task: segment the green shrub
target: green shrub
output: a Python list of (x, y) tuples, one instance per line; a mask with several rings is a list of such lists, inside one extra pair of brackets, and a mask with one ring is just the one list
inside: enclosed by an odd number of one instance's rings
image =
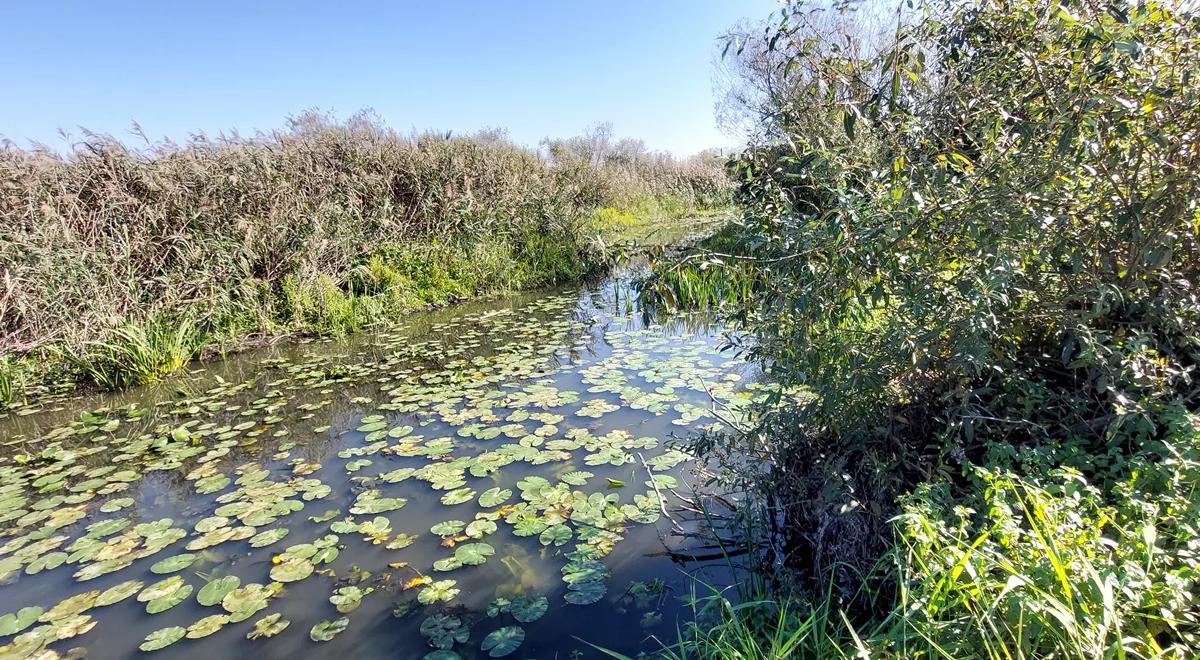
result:
[[(1199, 648), (1194, 564), (1200, 541), (1195, 461), (1200, 325), (1200, 159), (1195, 137), (1200, 133), (1200, 20), (1185, 4), (984, 0), (966, 4), (927, 3), (874, 44), (854, 39), (854, 20), (791, 3), (757, 45), (737, 44), (764, 95), (760, 139), (734, 166), (744, 216), (729, 231), (734, 241), (661, 267), (645, 291), (663, 304), (711, 303), (714, 287), (734, 288), (726, 310), (751, 336), (740, 345), (775, 379), (812, 395), (797, 404), (765, 406), (750, 433), (720, 440), (723, 454), (759, 458), (767, 469), (732, 472), (749, 484), (758, 514), (772, 521), (789, 577), (812, 592), (829, 583), (860, 641), (881, 654), (905, 657), (1192, 657)], [(896, 571), (873, 570), (880, 558), (896, 563)], [(840, 631), (849, 654), (858, 644)], [(725, 284), (703, 268), (729, 274)], [(749, 293), (729, 285), (748, 280)]]

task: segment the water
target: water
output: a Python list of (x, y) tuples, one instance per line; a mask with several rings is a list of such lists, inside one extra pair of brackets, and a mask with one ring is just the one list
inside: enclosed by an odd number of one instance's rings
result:
[[(0, 464), (0, 614), (43, 609), (0, 620), (1, 657), (32, 657), (48, 648), (64, 656), (79, 648), (90, 658), (132, 658), (155, 630), (168, 639), (192, 634), (151, 653), (166, 658), (338, 656), (420, 658), (445, 646), (444, 658), (485, 657), (505, 650), (502, 637), (523, 638), (509, 658), (605, 658), (592, 644), (633, 655), (671, 641), (688, 615), (685, 604), (695, 574), (718, 583), (728, 579), (724, 562), (679, 562), (663, 549), (687, 550), (700, 526), (675, 494), (691, 495), (697, 465), (672, 448), (673, 441), (717, 420), (708, 412), (715, 400), (738, 407), (758, 391), (746, 365), (719, 352), (720, 330), (697, 317), (646, 326), (623, 281), (611, 279), (592, 287), (544, 292), (413, 315), (401, 328), (340, 341), (290, 343), (196, 366), (189, 374), (138, 391), (57, 402), (38, 412), (0, 419), (0, 438), (6, 446)], [(241, 590), (207, 607), (197, 599), (206, 583), (236, 575)], [(144, 583), (120, 602), (98, 607), (93, 594), (134, 579)], [(247, 639), (257, 621), (274, 614), (291, 623), (272, 637)], [(349, 621), (327, 641), (313, 641), (313, 627), (344, 616)], [(479, 497), (491, 488), (513, 491), (507, 500), (482, 507)], [(434, 534), (430, 528), (445, 521), (475, 522), (469, 537), (452, 524)], [(161, 561), (184, 553), (196, 556), (174, 573)], [(458, 634), (438, 634), (434, 624), (456, 624)], [(175, 575), (182, 586), (150, 589)], [(329, 599), (340, 594), (344, 615)]]

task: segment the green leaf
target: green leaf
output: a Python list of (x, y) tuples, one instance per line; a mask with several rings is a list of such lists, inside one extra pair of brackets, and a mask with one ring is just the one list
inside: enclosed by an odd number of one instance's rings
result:
[(184, 637), (187, 632), (185, 628), (178, 626), (170, 626), (172, 627), (163, 628), (152, 632), (145, 637), (143, 643), (139, 645), (139, 649), (145, 652), (155, 651), (166, 647), (178, 641)]
[(525, 636), (525, 630), (518, 626), (507, 626), (494, 631), (488, 634), (481, 643), (481, 650), (487, 651), (490, 657), (501, 657), (511, 654), (523, 643)]
[(197, 600), (201, 605), (208, 606), (213, 606), (221, 603), (225, 596), (240, 586), (240, 579), (235, 576), (226, 576), (209, 581), (205, 586), (201, 588), (197, 595)]
[(331, 620), (324, 620), (314, 625), (310, 631), (310, 638), (316, 642), (322, 642), (329, 641), (342, 632), (347, 628), (349, 621), (348, 617), (341, 617)]

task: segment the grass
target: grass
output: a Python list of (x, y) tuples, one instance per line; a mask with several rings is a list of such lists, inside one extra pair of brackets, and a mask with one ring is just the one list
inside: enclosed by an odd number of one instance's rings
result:
[[(238, 342), (238, 337), (295, 332), (340, 335), (394, 319), (418, 307), (576, 279), (604, 264), (588, 221), (598, 207), (622, 207), (664, 218), (727, 204), (732, 191), (722, 163), (709, 159), (679, 160), (642, 151), (618, 153), (593, 139), (584, 158), (581, 144), (558, 145), (550, 156), (514, 145), (493, 133), (462, 137), (439, 134), (401, 135), (360, 114), (343, 123), (310, 113), (293, 119), (287, 129), (248, 137), (207, 138), (134, 150), (111, 138), (89, 134), (67, 155), (4, 146), (0, 151), (0, 277), (5, 285), (0, 300), (0, 401), (22, 400), (56, 379), (90, 381), (107, 388), (122, 388), (159, 378), (201, 351)], [(173, 333), (186, 324), (193, 328), (186, 339)]]
[(194, 324), (186, 319), (173, 322), (161, 317), (142, 324), (130, 324), (114, 329), (102, 340), (85, 345), (81, 354), (67, 357), (80, 371), (102, 387), (115, 390), (152, 383), (177, 370), (189, 361), (199, 347), (200, 337)]

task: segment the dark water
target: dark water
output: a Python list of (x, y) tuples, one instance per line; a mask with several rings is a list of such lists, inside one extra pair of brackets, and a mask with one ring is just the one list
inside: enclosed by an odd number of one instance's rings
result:
[[(630, 655), (659, 649), (689, 617), (686, 605), (694, 574), (718, 585), (729, 580), (725, 562), (677, 562), (664, 549), (688, 550), (701, 526), (672, 493), (689, 496), (698, 480), (693, 460), (655, 462), (677, 440), (716, 419), (704, 413), (714, 402), (744, 402), (751, 372), (718, 350), (719, 330), (695, 317), (646, 326), (624, 283), (612, 279), (593, 287), (546, 292), (413, 315), (402, 327), (345, 340), (296, 343), (239, 354), (225, 361), (195, 365), (190, 374), (132, 392), (70, 400), (30, 414), (0, 418), (3, 480), (0, 484), (0, 615), (33, 605), (48, 611), (64, 599), (139, 578), (147, 587), (175, 574), (194, 589), (180, 604), (150, 615), (135, 597), (43, 619), (0, 639), (0, 658), (85, 649), (87, 658), (370, 657), (420, 658), (434, 651), (419, 629), (430, 614), (452, 614), (470, 634), (448, 650), (462, 658), (489, 657), (480, 644), (492, 630), (519, 625), (525, 637), (511, 658), (606, 658), (592, 644)], [(202, 606), (196, 594), (212, 578), (233, 575), (244, 584), (273, 585), (274, 559), (290, 547), (337, 533), (338, 556), (303, 579), (279, 584), (265, 608), (199, 639), (185, 638), (152, 653), (138, 650), (151, 632), (229, 613), (221, 604)], [(571, 539), (558, 546), (536, 534), (522, 536), (501, 516), (494, 532), (447, 547), (429, 527), (446, 520), (472, 521), (482, 510), (477, 496), (493, 486), (514, 491), (505, 506), (526, 502), (535, 529), (559, 513)], [(289, 510), (231, 520), (225, 528), (254, 527), (207, 548), (184, 549), (205, 534), (195, 525), (232, 501), (264, 506), (283, 499)], [(562, 570), (574, 550), (603, 563), (603, 596), (591, 604), (572, 604)], [(466, 467), (454, 488), (413, 477), (391, 484), (379, 477), (401, 467), (447, 469), (508, 451), (518, 457), (479, 477)], [(546, 615), (529, 623), (486, 613), (494, 598), (546, 597)], [(495, 552), (484, 563), (442, 572), (430, 568), (462, 545), (485, 541)], [(404, 582), (423, 574), (434, 580), (455, 579), (458, 592), (446, 602), (418, 603), (421, 586), (405, 589)], [(164, 519), (181, 537), (157, 551), (131, 530), (136, 524)], [(402, 508), (353, 516), (348, 512), (363, 492), (376, 490), (380, 497), (406, 499)], [(564, 493), (618, 495), (596, 523)], [(129, 525), (91, 544), (110, 546), (98, 553), (78, 543), (95, 522), (125, 518)], [(391, 528), (373, 544), (361, 530), (336, 533), (330, 527), (349, 518), (356, 524), (384, 517)], [(246, 636), (258, 619), (276, 612), (291, 623), (275, 637), (251, 640)], [(354, 610), (341, 615), (329, 599), (337, 588), (354, 585), (367, 592)], [(349, 619), (344, 631), (326, 642), (309, 638), (313, 625), (342, 616)], [(183, 552), (198, 555), (192, 564), (174, 573), (152, 574), (151, 565)], [(266, 547), (251, 548), (247, 534), (286, 528), (286, 537)], [(547, 480), (547, 487), (524, 499), (517, 482), (533, 475)], [(89, 580), (89, 567), (111, 555), (122, 565)], [(444, 504), (441, 497), (460, 487), (475, 491), (463, 504)], [(582, 469), (592, 473), (583, 485), (561, 484), (563, 476)], [(387, 548), (400, 532), (417, 536), (408, 547)], [(124, 535), (140, 544), (132, 554), (116, 540)], [(648, 468), (669, 478), (652, 488)], [(569, 448), (573, 438), (591, 438), (589, 447)], [(660, 516), (660, 493), (672, 518)], [(459, 432), (465, 427), (483, 432), (474, 438)]]

